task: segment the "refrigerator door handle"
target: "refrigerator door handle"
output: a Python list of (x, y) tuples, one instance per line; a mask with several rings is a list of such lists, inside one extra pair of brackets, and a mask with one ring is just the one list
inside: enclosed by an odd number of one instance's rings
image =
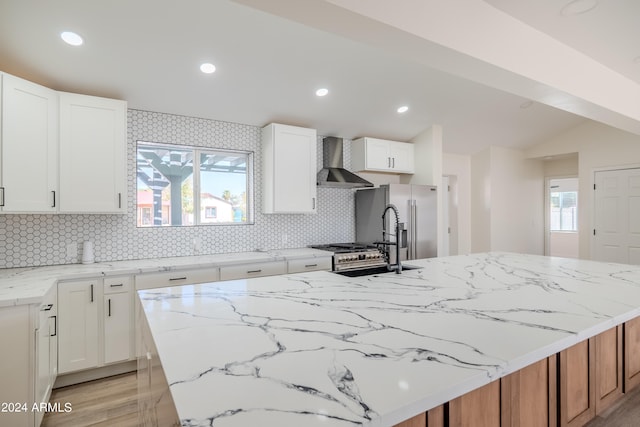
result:
[(417, 257), (417, 239), (418, 235), (417, 224), (417, 205), (416, 200), (413, 200), (412, 207), (412, 229), (413, 233), (412, 238), (412, 244), (413, 248), (412, 253), (412, 258), (410, 259), (416, 259)]
[(413, 216), (413, 200), (409, 199), (408, 201), (407, 229), (408, 227), (407, 250), (407, 259), (413, 259), (413, 229), (414, 225)]
[(417, 259), (418, 257), (418, 204), (414, 199), (413, 204), (413, 259)]

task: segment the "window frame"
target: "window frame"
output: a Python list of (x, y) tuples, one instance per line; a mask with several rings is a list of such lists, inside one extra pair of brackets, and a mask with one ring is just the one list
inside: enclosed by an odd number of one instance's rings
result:
[[(143, 140), (137, 140), (135, 148), (136, 176), (136, 228), (143, 228), (187, 227), (208, 226), (232, 226), (255, 225), (255, 201), (254, 197), (255, 177), (254, 159), (255, 155), (254, 151), (190, 145), (154, 142)], [(183, 224), (179, 225), (165, 224), (157, 225), (153, 224), (149, 225), (142, 225), (138, 216), (140, 211), (138, 207), (138, 196), (139, 180), (137, 176), (137, 169), (138, 153), (141, 146), (145, 147), (172, 150), (191, 150), (193, 157), (193, 171), (192, 175), (193, 187), (193, 224)], [(246, 156), (246, 220), (242, 222), (210, 222), (202, 221), (206, 218), (205, 214), (201, 219), (201, 178), (200, 159), (201, 154), (222, 154), (231, 155), (241, 155)]]

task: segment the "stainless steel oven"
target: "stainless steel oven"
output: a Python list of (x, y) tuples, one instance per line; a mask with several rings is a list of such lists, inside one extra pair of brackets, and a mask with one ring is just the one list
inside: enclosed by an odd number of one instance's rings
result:
[(361, 270), (379, 267), (386, 267), (386, 262), (383, 253), (379, 250), (377, 246), (369, 244), (353, 243), (334, 243), (336, 244), (315, 245), (309, 246), (312, 248), (333, 252), (332, 263), (332, 271), (337, 272), (343, 272)]

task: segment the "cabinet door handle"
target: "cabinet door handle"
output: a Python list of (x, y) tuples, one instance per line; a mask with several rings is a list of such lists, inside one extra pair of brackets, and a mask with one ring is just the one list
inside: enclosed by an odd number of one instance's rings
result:
[(314, 198), (316, 197), (312, 198), (312, 209), (315, 210), (316, 208), (316, 198)]
[(119, 209), (122, 208), (121, 199), (121, 193), (118, 193), (118, 207)]
[(5, 205), (5, 189), (4, 187), (0, 187), (1, 194), (0, 201), (0, 207), (6, 206)]
[(53, 305), (54, 304), (49, 304), (43, 308), (42, 311), (50, 311), (52, 309)]
[(111, 300), (109, 297), (108, 302), (108, 317), (111, 317)]
[(395, 158), (392, 158), (392, 168), (395, 168)]
[(55, 191), (51, 191), (52, 195), (52, 206), (50, 207), (56, 207), (56, 193)]
[(390, 169), (391, 165), (391, 159), (392, 158), (388, 157), (388, 166)]
[(54, 330), (52, 335), (49, 336), (53, 337), (57, 336), (57, 315), (53, 315), (55, 316), (50, 316), (54, 321)]
[(185, 275), (184, 277), (180, 277), (170, 278), (169, 281), (175, 281), (182, 280), (186, 280), (187, 278)]
[(94, 301), (94, 286), (92, 283), (90, 286), (90, 302), (93, 303)]
[(319, 265), (317, 264), (309, 264), (305, 265), (305, 268), (317, 267)]
[(111, 284), (110, 286), (111, 288), (118, 287), (122, 287), (123, 285), (123, 283), (119, 283), (121, 284)]
[(251, 270), (247, 271), (247, 274), (258, 273), (262, 272), (262, 270), (260, 269), (256, 270)]

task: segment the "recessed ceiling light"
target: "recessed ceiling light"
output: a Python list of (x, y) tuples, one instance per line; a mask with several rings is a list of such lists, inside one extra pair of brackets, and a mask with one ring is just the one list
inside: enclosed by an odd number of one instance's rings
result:
[(398, 114), (399, 113), (404, 113), (408, 111), (409, 107), (407, 106), (402, 106), (397, 109)]
[(561, 10), (561, 14), (564, 16), (573, 16), (582, 14), (590, 11), (594, 9), (598, 4), (598, 0), (573, 0), (565, 5)]
[(200, 67), (200, 69), (203, 73), (210, 74), (215, 72), (216, 70), (216, 66), (210, 63), (203, 63)]
[(325, 88), (320, 88), (315, 92), (317, 96), (322, 97), (327, 95), (329, 91)]
[(79, 46), (83, 44), (83, 40), (81, 36), (76, 33), (68, 31), (66, 31), (59, 34), (63, 41), (64, 41), (68, 44), (74, 46)]

